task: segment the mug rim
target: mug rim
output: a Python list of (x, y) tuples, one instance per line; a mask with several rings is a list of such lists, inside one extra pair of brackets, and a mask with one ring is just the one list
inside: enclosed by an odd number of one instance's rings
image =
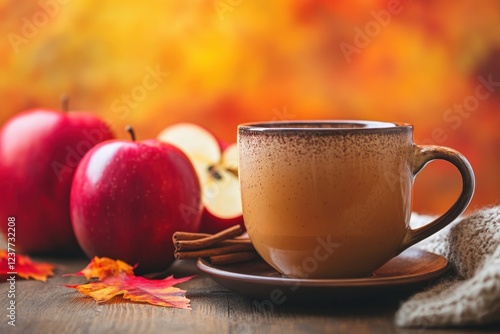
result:
[[(253, 122), (243, 123), (238, 125), (238, 130), (261, 132), (305, 132), (309, 131), (320, 132), (371, 132), (390, 131), (406, 129), (410, 131), (413, 127), (411, 124), (402, 122), (392, 122), (369, 120), (347, 120), (339, 119), (337, 120), (307, 120), (273, 121)], [(325, 127), (320, 125), (336, 125), (339, 127)]]

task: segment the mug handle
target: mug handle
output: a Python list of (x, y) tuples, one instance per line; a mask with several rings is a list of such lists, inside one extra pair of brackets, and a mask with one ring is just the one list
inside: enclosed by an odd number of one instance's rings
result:
[(470, 202), (474, 193), (475, 183), (474, 174), (470, 164), (462, 154), (452, 149), (445, 147), (430, 145), (414, 145), (412, 168), (414, 178), (426, 164), (433, 160), (439, 159), (447, 161), (454, 165), (461, 174), (462, 182), (462, 191), (455, 203), (441, 216), (429, 223), (419, 228), (415, 229), (409, 228), (400, 246), (399, 253), (420, 241), (430, 236), (445, 227), (459, 216), (466, 209)]

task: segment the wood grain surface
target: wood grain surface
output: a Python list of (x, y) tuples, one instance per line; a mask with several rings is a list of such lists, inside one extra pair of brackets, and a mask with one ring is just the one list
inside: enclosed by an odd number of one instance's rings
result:
[(325, 302), (318, 304), (313, 302), (303, 303), (286, 302), (280, 305), (264, 304), (260, 301), (245, 297), (230, 291), (199, 273), (193, 261), (179, 261), (172, 266), (166, 274), (172, 273), (177, 277), (195, 274), (200, 276), (178, 286), (188, 291), (187, 297), (191, 299), (192, 311), (128, 302), (116, 297), (110, 302), (98, 304), (91, 299), (80, 294), (76, 290), (65, 288), (63, 284), (81, 283), (85, 281), (83, 277), (62, 277), (63, 273), (74, 273), (81, 269), (89, 262), (83, 258), (75, 260), (53, 259), (42, 259), (59, 265), (56, 276), (49, 279), (47, 283), (17, 279), (16, 284), (16, 327), (8, 325), (7, 311), (8, 301), (7, 295), (8, 283), (0, 282), (0, 333), (219, 333), (394, 333), (407, 334), (428, 332), (437, 333), (498, 333), (500, 327), (492, 328), (451, 330), (409, 329), (396, 328), (393, 323), (393, 316), (401, 299), (391, 295), (375, 300), (358, 302), (354, 301), (350, 306), (345, 303)]

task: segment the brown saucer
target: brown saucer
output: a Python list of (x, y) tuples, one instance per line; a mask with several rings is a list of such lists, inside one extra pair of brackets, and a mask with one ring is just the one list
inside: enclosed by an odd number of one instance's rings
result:
[(392, 295), (405, 292), (419, 288), (446, 272), (449, 268), (449, 263), (447, 259), (439, 255), (415, 248), (410, 248), (388, 262), (374, 273), (371, 277), (351, 279), (301, 279), (285, 277), (261, 260), (253, 262), (232, 265), (216, 266), (201, 258), (197, 262), (197, 267), (221, 285), (249, 297), (260, 299), (292, 300), (346, 298), (357, 298), (390, 293)]

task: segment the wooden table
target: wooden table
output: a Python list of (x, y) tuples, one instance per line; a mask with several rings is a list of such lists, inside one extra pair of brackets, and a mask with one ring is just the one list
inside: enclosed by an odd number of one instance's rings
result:
[(178, 286), (188, 291), (187, 297), (191, 299), (192, 311), (129, 302), (117, 297), (110, 302), (98, 304), (91, 299), (61, 285), (66, 284), (84, 283), (85, 279), (81, 277), (62, 277), (62, 273), (75, 273), (86, 266), (88, 259), (67, 260), (55, 259), (42, 259), (60, 265), (57, 275), (46, 283), (31, 280), (27, 281), (20, 279), (16, 280), (16, 327), (9, 326), (6, 315), (8, 283), (0, 283), (0, 333), (209, 333), (330, 333), (420, 333), (424, 332), (441, 333), (500, 333), (500, 326), (480, 329), (452, 330), (401, 329), (394, 326), (393, 317), (400, 301), (396, 298), (386, 298), (375, 303), (369, 302), (353, 305), (335, 305), (331, 303), (291, 303), (287, 302), (272, 309), (259, 307), (259, 302), (230, 291), (199, 272), (193, 261), (177, 261), (169, 271), (179, 277), (195, 274), (200, 276)]

